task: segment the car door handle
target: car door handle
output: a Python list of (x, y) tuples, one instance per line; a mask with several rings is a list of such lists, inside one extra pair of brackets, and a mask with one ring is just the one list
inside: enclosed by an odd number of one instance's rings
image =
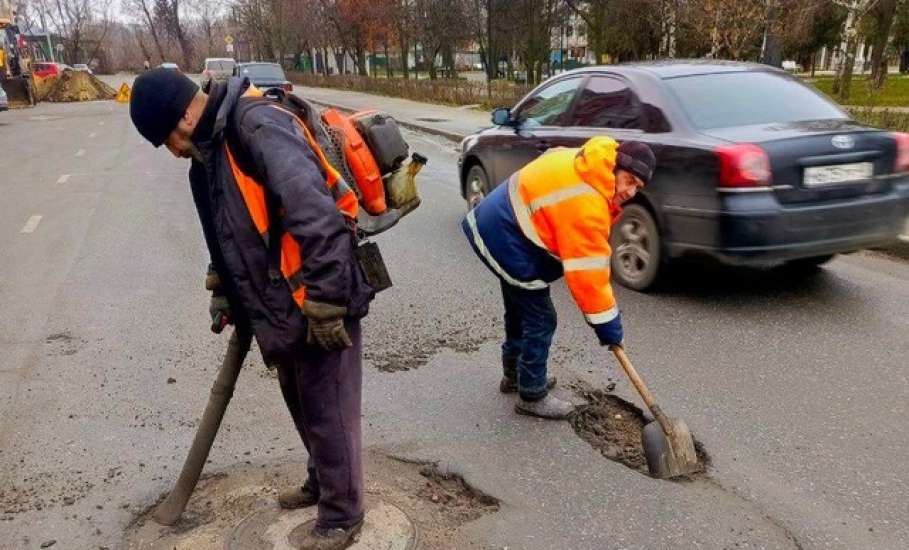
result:
[(549, 141), (543, 140), (537, 142), (536, 147), (538, 151), (544, 152), (550, 148), (551, 148), (552, 144)]

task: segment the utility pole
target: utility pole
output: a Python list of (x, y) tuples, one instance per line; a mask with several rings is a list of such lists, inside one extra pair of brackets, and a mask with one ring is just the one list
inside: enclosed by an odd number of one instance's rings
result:
[(39, 14), (42, 26), (45, 32), (48, 50), (50, 57), (51, 63), (56, 63), (55, 58), (54, 49), (51, 42), (50, 31), (47, 26), (45, 18), (45, 12), (43, 9), (39, 9)]

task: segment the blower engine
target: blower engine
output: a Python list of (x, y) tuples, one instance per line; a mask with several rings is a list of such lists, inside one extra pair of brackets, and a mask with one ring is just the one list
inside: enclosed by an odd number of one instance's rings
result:
[(329, 160), (355, 189), (361, 206), (361, 213), (357, 224), (365, 235), (373, 235), (391, 228), (404, 216), (419, 207), (420, 201), (414, 178), (428, 160), (418, 153), (414, 153), (408, 161), (409, 148), (394, 118), (387, 114), (376, 110), (358, 112), (348, 116), (334, 109), (327, 109), (321, 114), (322, 123), (332, 144)]

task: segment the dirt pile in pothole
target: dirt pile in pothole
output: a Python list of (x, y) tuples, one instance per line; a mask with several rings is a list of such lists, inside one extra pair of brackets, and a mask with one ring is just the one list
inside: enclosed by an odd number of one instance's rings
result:
[[(582, 382), (575, 382), (569, 386), (581, 397), (586, 400), (587, 404), (580, 406), (571, 420), (572, 425), (579, 436), (608, 459), (618, 462), (645, 475), (649, 474), (642, 444), (642, 432), (648, 420), (640, 408), (602, 389), (596, 389)], [(705, 474), (710, 462), (709, 456), (699, 442), (695, 440), (696, 451), (705, 471), (682, 479), (691, 479)]]
[(432, 463), (423, 465), (420, 470), (420, 474), (426, 479), (424, 486), (417, 492), (418, 496), (432, 503), (444, 507), (447, 512), (457, 517), (464, 523), (477, 519), (485, 514), (494, 512), (499, 509), (499, 500), (480, 491), (468, 484), (461, 475)]
[(91, 74), (85, 71), (66, 70), (58, 77), (44, 99), (51, 102), (76, 102), (114, 99), (117, 94), (115, 90)]

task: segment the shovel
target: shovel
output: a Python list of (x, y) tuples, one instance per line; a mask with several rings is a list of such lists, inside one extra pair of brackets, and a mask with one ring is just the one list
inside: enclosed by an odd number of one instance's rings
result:
[(174, 488), (165, 500), (157, 506), (152, 515), (153, 519), (159, 524), (169, 526), (174, 525), (179, 520), (198, 481), (220, 426), (222, 419), (233, 393), (237, 379), (251, 343), (251, 334), (235, 330), (230, 339), (227, 352), (211, 390), (208, 402), (182, 470)]
[(658, 405), (629, 360), (622, 346), (612, 345), (611, 350), (656, 420), (646, 425), (642, 434), (642, 444), (649, 471), (652, 476), (659, 479), (673, 478), (693, 473), (701, 469), (691, 433), (683, 420), (669, 418)]

